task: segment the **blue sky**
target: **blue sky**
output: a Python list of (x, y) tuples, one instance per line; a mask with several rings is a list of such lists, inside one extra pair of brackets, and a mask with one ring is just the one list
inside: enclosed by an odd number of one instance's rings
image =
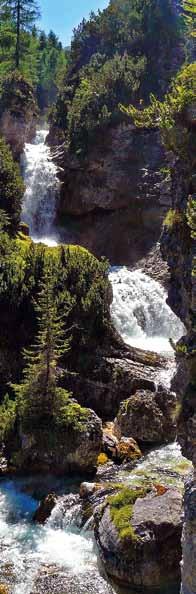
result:
[(47, 32), (51, 29), (56, 33), (64, 46), (69, 45), (71, 38), (73, 28), (77, 26), (81, 21), (83, 17), (87, 18), (91, 10), (96, 11), (105, 8), (108, 4), (110, 0), (40, 0), (39, 3), (41, 10), (42, 16), (39, 27)]

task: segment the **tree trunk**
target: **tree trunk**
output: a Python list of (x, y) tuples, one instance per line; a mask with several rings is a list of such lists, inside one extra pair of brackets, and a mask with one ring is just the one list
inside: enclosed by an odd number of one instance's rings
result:
[(21, 14), (20, 16), (21, 9), (20, 0), (17, 0), (17, 31), (16, 48), (16, 68), (19, 68), (20, 62), (20, 20)]

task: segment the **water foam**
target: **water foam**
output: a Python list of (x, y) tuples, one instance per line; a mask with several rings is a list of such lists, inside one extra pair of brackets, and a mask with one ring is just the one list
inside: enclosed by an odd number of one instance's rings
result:
[(23, 202), (22, 215), (23, 220), (29, 225), (30, 235), (35, 242), (41, 242), (52, 247), (58, 244), (58, 238), (54, 231), (54, 225), (56, 206), (56, 200), (59, 190), (60, 184), (57, 173), (57, 167), (51, 158), (50, 149), (45, 142), (48, 131), (45, 129), (37, 131), (35, 139), (32, 143), (26, 143), (21, 163), (26, 189)]
[(157, 282), (139, 270), (130, 271), (125, 267), (112, 269), (109, 276), (113, 289), (113, 302), (111, 308), (111, 313), (114, 324), (124, 340), (129, 345), (161, 353), (167, 354), (172, 353), (172, 348), (168, 339), (178, 340), (182, 335), (184, 331), (184, 326), (171, 310), (166, 302), (167, 295), (163, 287)]

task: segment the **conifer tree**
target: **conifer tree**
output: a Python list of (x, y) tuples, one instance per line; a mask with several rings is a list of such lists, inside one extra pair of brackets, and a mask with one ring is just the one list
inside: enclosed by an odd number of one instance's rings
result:
[(182, 10), (182, 14), (188, 26), (188, 28), (192, 37), (196, 37), (196, 0), (181, 0)]
[(9, 15), (11, 19), (15, 26), (16, 34), (15, 61), (15, 67), (19, 69), (21, 57), (21, 33), (25, 31), (32, 31), (35, 21), (39, 18), (40, 14), (39, 8), (36, 0), (0, 0), (0, 20)]
[(55, 410), (58, 403), (56, 402), (58, 390), (57, 385), (58, 365), (59, 361), (63, 354), (69, 350), (69, 341), (66, 337), (65, 324), (65, 317), (68, 312), (68, 308), (65, 312), (65, 316), (61, 317), (58, 313), (54, 292), (54, 284), (52, 270), (48, 263), (45, 268), (41, 285), (40, 291), (36, 305), (38, 325), (37, 337), (35, 343), (31, 348), (24, 351), (26, 366), (24, 372), (23, 382), (19, 385), (13, 386), (17, 395), (20, 414), (29, 427), (50, 419), (55, 416)]

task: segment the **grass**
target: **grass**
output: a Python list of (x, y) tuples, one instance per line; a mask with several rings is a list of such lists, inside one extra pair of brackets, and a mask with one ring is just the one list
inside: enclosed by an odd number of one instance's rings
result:
[(164, 221), (163, 225), (167, 227), (168, 229), (172, 229), (174, 225), (179, 225), (183, 223), (184, 223), (185, 219), (183, 212), (174, 209), (170, 209), (167, 214)]
[(131, 489), (127, 487), (121, 489), (120, 492), (113, 496), (109, 496), (107, 499), (108, 504), (109, 502), (111, 518), (118, 532), (120, 539), (124, 540), (128, 540), (132, 542), (137, 540), (138, 538), (131, 524), (131, 520), (133, 515), (133, 508), (134, 504), (138, 498), (144, 498), (149, 491), (148, 487), (136, 489)]

